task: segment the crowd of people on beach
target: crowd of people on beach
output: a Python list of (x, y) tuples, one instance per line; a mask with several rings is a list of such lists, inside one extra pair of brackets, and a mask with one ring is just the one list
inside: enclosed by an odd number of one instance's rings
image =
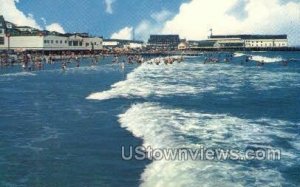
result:
[[(162, 63), (163, 63), (166, 65), (170, 65), (176, 62), (180, 63), (184, 61), (184, 60), (183, 56), (177, 57), (168, 56), (166, 57), (150, 58), (146, 58), (140, 55), (127, 55), (125, 59), (124, 57), (123, 59), (120, 63), (119, 59), (119, 56), (117, 55), (115, 55), (112, 61), (112, 63), (117, 63), (126, 64), (126, 62), (129, 64), (133, 64), (135, 63), (140, 65), (141, 64), (145, 63), (150, 64), (154, 64), (158, 65)], [(127, 62), (126, 60), (127, 58)]]
[(31, 71), (40, 70), (44, 69), (44, 65), (49, 64), (61, 63), (61, 67), (64, 71), (66, 69), (68, 64), (72, 63), (76, 63), (76, 67), (80, 67), (80, 63), (83, 58), (87, 58), (91, 59), (92, 65), (96, 65), (97, 62), (100, 61), (101, 54), (80, 54), (70, 53), (52, 54), (44, 55), (46, 54), (34, 53), (29, 53), (24, 52), (20, 53), (16, 53), (11, 55), (9, 55), (6, 53), (0, 55), (0, 65), (1, 67), (10, 66), (16, 64), (21, 64), (22, 68), (25, 70)]
[[(61, 63), (61, 69), (66, 70), (69, 64), (74, 63), (76, 67), (80, 67), (83, 58), (90, 59), (91, 65), (95, 65), (99, 62), (101, 58), (105, 57), (105, 54), (99, 53), (91, 53), (83, 54), (71, 52), (63, 52), (59, 54), (47, 54), (35, 53), (21, 52), (10, 55), (12, 54), (4, 53), (0, 54), (0, 67), (7, 66), (17, 64), (21, 64), (23, 69), (30, 71), (40, 70), (44, 69), (44, 65), (47, 64)], [(154, 57), (147, 57), (140, 55), (113, 54), (112, 57), (112, 64), (119, 64), (122, 69), (124, 69), (126, 64), (137, 64), (139, 65), (145, 63), (150, 64), (154, 64), (158, 65), (160, 64), (171, 65), (176, 62), (180, 63), (184, 61), (183, 55), (179, 56)], [(207, 52), (201, 54), (204, 58), (204, 64), (215, 63), (229, 63), (234, 61), (235, 53), (229, 52)], [(243, 55), (239, 60), (242, 65), (253, 60), (251, 55)], [(263, 60), (255, 61), (257, 66), (264, 66), (266, 62)], [(283, 60), (281, 63), (282, 65), (287, 66), (291, 60)]]
[[(20, 53), (16, 53), (8, 55), (7, 53), (0, 54), (0, 67), (10, 66), (16, 64), (20, 64), (23, 70), (28, 71), (32, 71), (43, 70), (47, 64), (52, 64), (61, 63), (61, 70), (66, 70), (70, 64), (73, 64), (72, 67), (80, 67), (83, 59), (89, 59), (83, 62), (90, 62), (90, 65), (94, 66), (103, 58), (107, 55), (99, 53), (97, 54), (92, 53), (86, 54), (67, 53), (55, 54), (47, 54), (22, 52)], [(150, 64), (154, 64), (158, 65), (162, 63), (169, 65), (173, 64), (175, 62), (179, 63), (184, 61), (183, 56), (177, 57), (170, 56), (164, 57), (158, 57), (154, 58), (149, 56), (147, 57), (140, 55), (113, 54), (112, 57), (112, 64), (119, 64), (122, 69), (125, 69), (126, 64), (131, 65), (135, 64), (140, 65), (144, 63)]]

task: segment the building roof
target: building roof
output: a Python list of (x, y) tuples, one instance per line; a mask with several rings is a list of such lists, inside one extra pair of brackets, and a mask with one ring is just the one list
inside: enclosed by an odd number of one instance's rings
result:
[(228, 39), (233, 38), (250, 39), (287, 39), (287, 35), (214, 35), (210, 36), (211, 39), (215, 39), (228, 38)]
[(17, 28), (22, 28), (35, 29), (35, 28), (28, 26), (17, 26)]
[(0, 28), (4, 29), (6, 33), (6, 28), (7, 30), (6, 26), (6, 23), (4, 18), (1, 14), (0, 17)]

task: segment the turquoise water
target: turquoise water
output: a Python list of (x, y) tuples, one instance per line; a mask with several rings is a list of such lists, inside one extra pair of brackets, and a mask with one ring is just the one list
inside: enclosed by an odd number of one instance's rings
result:
[[(171, 65), (156, 65), (144, 64), (140, 66), (128, 65), (124, 71), (117, 65), (111, 65), (111, 58), (104, 59), (94, 67), (88, 59), (83, 61), (80, 68), (70, 66), (64, 73), (58, 65), (46, 65), (44, 71), (22, 72), (20, 66), (1, 68), (0, 76), (0, 186), (68, 186), (72, 187), (91, 186), (240, 186), (299, 186), (300, 160), (300, 76), (299, 53), (277, 52), (247, 53), (252, 57), (253, 61), (241, 65), (241, 61), (245, 58), (245, 53), (236, 53), (232, 63), (204, 64), (204, 57), (187, 57), (184, 63)], [(282, 158), (278, 161), (183, 161), (123, 161), (121, 155), (121, 146), (129, 147), (140, 145), (150, 146), (156, 148), (174, 148), (189, 147), (194, 148), (200, 146), (245, 149), (273, 148), (282, 150)], [(286, 59), (296, 59), (285, 67), (279, 62)], [(256, 61), (266, 61), (264, 66), (256, 66)]]

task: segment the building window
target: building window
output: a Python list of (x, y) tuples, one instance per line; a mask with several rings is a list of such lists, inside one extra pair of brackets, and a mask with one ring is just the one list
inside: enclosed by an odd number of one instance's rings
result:
[(53, 44), (53, 40), (51, 40), (51, 44)]
[(58, 40), (56, 40), (57, 45), (58, 44)]
[(0, 37), (0, 45), (4, 45), (5, 44), (4, 37)]
[(62, 44), (62, 40), (60, 40), (60, 44)]
[(78, 46), (79, 42), (77, 41), (73, 41), (73, 46)]
[(0, 29), (0, 34), (4, 33), (3, 32), (3, 29)]
[(72, 46), (73, 45), (72, 41), (69, 41), (69, 46)]
[(81, 42), (79, 42), (79, 45), (82, 46), (84, 44)]
[(67, 44), (67, 40), (65, 40), (65, 44)]

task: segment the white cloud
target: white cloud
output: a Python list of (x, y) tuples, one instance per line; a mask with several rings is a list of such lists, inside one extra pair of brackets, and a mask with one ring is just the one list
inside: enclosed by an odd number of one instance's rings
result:
[(106, 9), (106, 13), (111, 14), (113, 14), (112, 4), (116, 1), (114, 0), (105, 0)]
[(137, 39), (147, 41), (147, 38), (148, 40), (150, 34), (157, 34), (161, 33), (161, 31), (163, 27), (163, 25), (159, 23), (154, 23), (147, 20), (142, 20), (138, 25), (135, 30), (135, 34)]
[(61, 33), (65, 33), (64, 29), (63, 28), (60, 24), (56, 23), (52, 23), (52, 24), (46, 26), (46, 30), (51, 31), (55, 31)]
[(45, 18), (43, 17), (39, 18), (41, 19), (45, 27), (46, 24), (47, 26), (47, 22)]
[(141, 40), (147, 41), (149, 37), (150, 34), (156, 34), (161, 33), (163, 26), (166, 20), (172, 16), (172, 14), (170, 11), (166, 10), (163, 10), (159, 12), (153, 12), (155, 13), (151, 14), (151, 18), (154, 20), (143, 20), (136, 26), (135, 31), (136, 39)]
[(112, 34), (111, 39), (125, 39), (129, 40), (132, 39), (133, 35), (132, 36), (133, 31), (133, 27), (125, 27), (123, 28), (117, 32)]
[(6, 20), (14, 23), (18, 25), (22, 25), (29, 26), (39, 29), (41, 29), (41, 28), (34, 19), (33, 15), (31, 14), (26, 15), (16, 7), (16, 3), (20, 2), (17, 0), (0, 0), (0, 15), (3, 15)]
[[(20, 2), (18, 1), (20, 0), (0, 0), (0, 15), (3, 15), (5, 19), (6, 20), (21, 26), (30, 26), (42, 30), (46, 24), (46, 20), (45, 18), (41, 18), (41, 19), (44, 24), (44, 26), (40, 26), (34, 18), (33, 14), (29, 13), (30, 14), (26, 15), (21, 11), (17, 8), (16, 3)], [(64, 33), (65, 32), (63, 28), (60, 24), (56, 23), (53, 23), (45, 27), (47, 30), (56, 31)]]
[(163, 22), (167, 20), (172, 14), (170, 11), (166, 10), (161, 10), (163, 11), (153, 13), (152, 15), (151, 13), (151, 17), (157, 22)]
[(293, 2), (283, 3), (278, 0), (250, 0), (246, 1), (245, 10), (247, 16), (243, 19), (239, 19), (233, 15), (228, 13), (238, 2), (238, 0), (193, 0), (189, 2), (181, 5), (179, 13), (172, 19), (166, 22), (163, 29), (162, 33), (177, 33), (184, 37), (191, 39), (203, 39), (207, 38), (209, 29), (213, 28), (215, 34), (237, 34), (241, 33), (250, 34), (288, 34), (291, 44), (300, 44), (300, 33), (298, 32), (300, 29), (300, 2)]

